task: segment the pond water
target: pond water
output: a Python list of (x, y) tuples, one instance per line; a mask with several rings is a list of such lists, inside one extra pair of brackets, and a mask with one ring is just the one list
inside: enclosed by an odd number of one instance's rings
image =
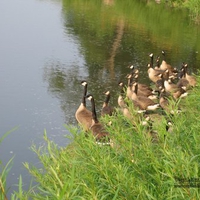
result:
[(53, 140), (60, 145), (66, 145), (69, 141), (63, 136), (69, 133), (63, 125), (66, 123), (74, 123), (73, 109), (68, 109), (76, 103), (69, 98), (70, 94), (69, 90), (58, 91), (57, 96), (51, 94), (51, 83), (48, 82), (51, 70), (54, 66), (58, 66), (62, 69), (66, 70), (74, 63), (82, 65), (83, 61), (78, 50), (78, 42), (72, 37), (65, 33), (62, 20), (62, 2), (29, 0), (30, 1), (16, 0), (0, 1), (0, 83), (0, 109), (1, 113), (0, 128), (1, 126), (0, 136), (16, 127), (18, 128), (7, 136), (0, 146), (0, 159), (5, 163), (14, 155), (13, 166), (9, 175), (7, 185), (15, 188), (14, 184), (18, 183), (18, 178), (21, 173), (26, 186), (29, 186), (29, 175), (21, 163), (26, 161), (38, 165), (38, 160), (30, 148), (33, 143), (38, 146), (44, 144), (43, 137), (44, 129), (46, 129), (49, 138)]
[(66, 146), (70, 141), (64, 136), (70, 134), (64, 126), (64, 124), (76, 125), (74, 114), (80, 103), (82, 93), (81, 80), (88, 80), (88, 91), (94, 95), (97, 105), (98, 112), (104, 99), (103, 93), (106, 89), (111, 91), (111, 103), (115, 106), (119, 88), (117, 84), (119, 80), (126, 81), (125, 76), (130, 71), (127, 67), (130, 63), (140, 69), (140, 81), (150, 83), (147, 77), (146, 66), (149, 61), (148, 53), (153, 52), (155, 56), (160, 55), (162, 50), (166, 50), (166, 58), (169, 63), (179, 68), (182, 62), (188, 62), (190, 72), (196, 73), (200, 65), (200, 46), (199, 27), (195, 26), (187, 17), (187, 12), (167, 9), (166, 7), (143, 1), (121, 1), (117, 0), (107, 1), (96, 0), (92, 1), (64, 0), (2, 0), (0, 4), (0, 103), (1, 118), (0, 123), (0, 137), (8, 131), (16, 127), (18, 128), (8, 135), (0, 146), (0, 159), (5, 163), (14, 155), (13, 166), (8, 178), (8, 183), (11, 192), (15, 188), (21, 173), (26, 189), (29, 185), (30, 177), (24, 168), (22, 162), (28, 162), (38, 166), (38, 160), (30, 148), (33, 143), (39, 146), (44, 145), (43, 134), (46, 129), (48, 137), (60, 146)]

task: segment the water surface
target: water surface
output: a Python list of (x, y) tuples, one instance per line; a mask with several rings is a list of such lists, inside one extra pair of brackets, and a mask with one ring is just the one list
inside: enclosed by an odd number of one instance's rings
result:
[[(60, 99), (52, 95), (46, 72), (46, 68), (50, 70), (52, 66), (57, 66), (65, 68), (65, 69), (73, 63), (79, 63), (83, 62), (79, 55), (78, 44), (73, 38), (64, 32), (61, 14), (62, 7), (60, 2), (31, 0), (27, 1), (19, 0), (6, 0), (0, 2), (0, 82), (0, 106), (1, 116), (0, 125), (1, 129), (0, 136), (17, 126), (19, 128), (9, 135), (0, 146), (0, 158), (5, 163), (14, 155), (14, 163), (7, 182), (9, 186), (17, 183), (19, 175), (23, 173), (23, 179), (28, 186), (29, 176), (21, 163), (26, 161), (35, 164), (39, 163), (34, 153), (29, 149), (33, 142), (38, 146), (43, 144), (43, 133), (45, 128), (48, 136), (61, 146), (67, 145), (69, 141), (63, 136), (69, 133), (63, 125), (69, 122), (72, 117), (72, 112), (63, 112)], [(67, 101), (67, 97), (69, 93), (64, 92), (59, 95), (66, 99), (66, 105), (69, 106), (71, 102)]]

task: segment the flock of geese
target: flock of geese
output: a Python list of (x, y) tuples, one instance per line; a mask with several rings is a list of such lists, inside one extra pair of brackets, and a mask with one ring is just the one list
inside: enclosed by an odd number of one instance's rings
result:
[[(143, 115), (145, 120), (141, 123), (145, 125), (147, 121), (151, 121), (151, 114), (158, 110), (162, 110), (164, 114), (166, 112), (173, 115), (175, 112), (170, 104), (170, 100), (172, 99), (176, 101), (181, 98), (185, 98), (188, 94), (188, 90), (197, 85), (196, 77), (188, 74), (188, 64), (183, 63), (179, 70), (173, 67), (166, 62), (165, 56), (165, 52), (162, 50), (162, 62), (160, 62), (160, 57), (157, 57), (155, 67), (153, 62), (154, 60), (152, 52), (149, 56), (150, 58), (150, 62), (147, 66), (147, 72), (148, 76), (152, 83), (151, 85), (147, 85), (139, 82), (139, 70), (132, 65), (129, 66), (130, 72), (126, 77), (127, 81), (127, 85), (120, 81), (118, 84), (120, 88), (120, 93), (118, 97), (118, 108), (122, 113), (126, 117), (133, 122), (136, 121), (135, 116), (132, 112), (130, 108), (130, 102), (137, 113)], [(86, 132), (92, 133), (95, 138), (97, 143), (101, 143), (109, 144), (110, 140), (110, 135), (105, 129), (105, 125), (98, 120), (96, 111), (95, 106), (95, 102), (94, 98), (92, 94), (87, 94), (87, 82), (85, 81), (80, 82), (84, 88), (82, 100), (80, 105), (77, 110), (75, 114), (76, 119), (78, 123), (83, 129)], [(106, 97), (101, 110), (101, 116), (108, 115), (113, 115), (115, 109), (109, 104), (110, 96), (110, 91), (105, 92)], [(91, 102), (91, 111), (87, 109), (86, 104), (86, 98)], [(177, 113), (180, 110), (176, 110)]]

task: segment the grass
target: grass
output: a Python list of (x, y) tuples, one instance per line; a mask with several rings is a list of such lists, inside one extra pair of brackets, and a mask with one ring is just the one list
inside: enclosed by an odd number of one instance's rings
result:
[[(167, 1), (168, 4), (174, 7), (178, 7), (182, 8), (184, 7), (188, 9), (189, 11), (190, 16), (193, 21), (197, 24), (199, 24), (200, 22), (200, 1), (198, 0), (194, 0), (190, 1), (186, 0), (170, 0), (168, 1)], [(162, 0), (160, 1), (165, 3), (167, 2), (165, 1)]]
[[(111, 125), (107, 126), (113, 141), (115, 147), (97, 145), (92, 136), (85, 137), (85, 133), (75, 127), (66, 126), (72, 134), (71, 138), (72, 142), (66, 147), (59, 147), (53, 142), (49, 140), (45, 131), (44, 138), (46, 142), (46, 147), (37, 148), (33, 146), (33, 150), (38, 156), (44, 168), (39, 169), (27, 163), (24, 164), (38, 184), (27, 192), (16, 192), (12, 199), (34, 199), (41, 200), (45, 199), (60, 200), (79, 200), (92, 199), (100, 200), (121, 199), (125, 200), (134, 199), (200, 199), (199, 187), (200, 181), (199, 169), (200, 157), (200, 125), (199, 120), (200, 104), (200, 85), (189, 92), (189, 96), (179, 102), (177, 106), (181, 107), (182, 112), (172, 116), (167, 113), (153, 123), (153, 129), (157, 132), (156, 139), (152, 142), (152, 136), (149, 132), (149, 128), (141, 125), (142, 117), (137, 118), (137, 123), (126, 119), (118, 110), (114, 116), (107, 116), (101, 119), (105, 123), (112, 121)], [(166, 125), (169, 120), (173, 123), (173, 130), (169, 131), (166, 130)], [(197, 77), (199, 84), (200, 82), (200, 77)], [(133, 113), (135, 108), (131, 108)]]
[(8, 200), (7, 196), (6, 183), (7, 176), (10, 170), (11, 164), (11, 163), (13, 159), (9, 159), (11, 160), (6, 164), (6, 166), (1, 168), (0, 181), (0, 193), (1, 191), (0, 195), (0, 199), (4, 200)]
[[(0, 200), (8, 200), (7, 193), (8, 192), (6, 183), (7, 177), (12, 165), (13, 158), (11, 158), (5, 166), (3, 164), (1, 160), (0, 161)], [(6, 132), (0, 139), (0, 145), (6, 137), (12, 132), (17, 129), (15, 128), (10, 131)]]
[(186, 7), (188, 8), (190, 12), (190, 16), (193, 21), (197, 24), (199, 25), (200, 23), (200, 1), (198, 0), (194, 0), (192, 1), (186, 1), (185, 6)]

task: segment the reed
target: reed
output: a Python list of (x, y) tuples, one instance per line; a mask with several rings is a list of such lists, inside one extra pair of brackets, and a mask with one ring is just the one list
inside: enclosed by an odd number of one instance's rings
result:
[(7, 162), (6, 166), (1, 168), (0, 181), (0, 199), (3, 200), (8, 200), (7, 193), (6, 185), (6, 181), (8, 174), (10, 170), (11, 164), (13, 159), (14, 158), (10, 159), (8, 163)]
[(185, 7), (186, 7), (188, 8), (190, 12), (190, 16), (193, 21), (197, 24), (200, 24), (200, 1), (198, 0), (194, 0), (192, 1), (186, 1), (185, 3)]
[[(12, 166), (13, 158), (13, 157), (6, 163), (5, 167), (3, 164), (1, 160), (0, 161), (0, 200), (8, 200), (7, 194), (8, 190), (7, 187), (6, 182), (8, 175), (9, 172)], [(15, 128), (5, 133), (0, 139), (0, 145), (6, 137), (12, 132), (16, 130), (18, 128)]]
[[(188, 9), (189, 10), (189, 14), (192, 20), (197, 24), (199, 24), (200, 22), (200, 1), (198, 0), (189, 1), (185, 0), (171, 0), (167, 1), (167, 3), (171, 6), (180, 8), (184, 8), (184, 7)], [(166, 1), (160, 1), (165, 3), (166, 3)]]

